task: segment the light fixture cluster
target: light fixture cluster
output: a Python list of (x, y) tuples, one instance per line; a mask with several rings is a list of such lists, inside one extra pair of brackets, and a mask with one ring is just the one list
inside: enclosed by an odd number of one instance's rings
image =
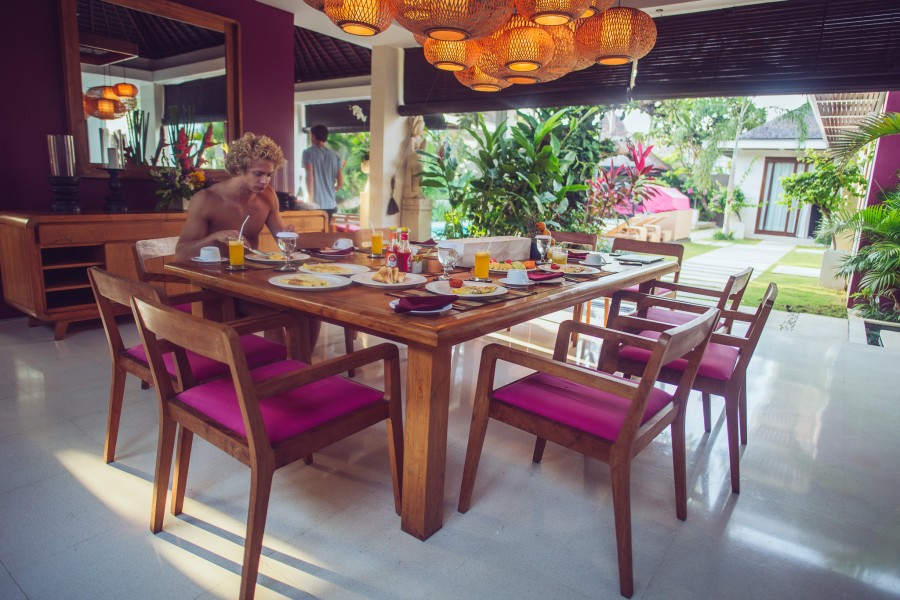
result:
[(104, 120), (108, 120), (120, 118), (130, 111), (136, 108), (137, 102), (138, 88), (131, 83), (124, 82), (113, 85), (93, 86), (83, 93), (83, 108), (86, 117), (93, 117)]
[(461, 83), (477, 91), (498, 91), (512, 84), (534, 84), (550, 81), (594, 64), (621, 65), (641, 58), (651, 51), (656, 41), (656, 28), (651, 16), (637, 9), (613, 5), (615, 0), (454, 0), (303, 0), (309, 5), (324, 12), (335, 24), (347, 33), (367, 36), (376, 35), (388, 28), (393, 21), (413, 33), (418, 43), (423, 46), (426, 59), (438, 69), (452, 71)]

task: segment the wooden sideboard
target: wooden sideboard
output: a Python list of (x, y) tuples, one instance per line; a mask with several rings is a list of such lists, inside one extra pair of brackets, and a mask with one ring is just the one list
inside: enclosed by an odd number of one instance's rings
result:
[[(0, 214), (0, 269), (4, 299), (8, 304), (29, 316), (29, 325), (53, 323), (55, 340), (62, 339), (70, 322), (99, 318), (87, 275), (87, 268), (98, 266), (117, 274), (132, 278), (138, 278), (132, 249), (135, 241), (179, 235), (186, 218), (186, 213), (63, 214), (11, 212)], [(297, 231), (326, 231), (327, 214), (322, 211), (289, 211), (281, 213), (283, 221), (294, 225)], [(275, 243), (265, 229), (260, 240), (260, 247), (275, 250)]]

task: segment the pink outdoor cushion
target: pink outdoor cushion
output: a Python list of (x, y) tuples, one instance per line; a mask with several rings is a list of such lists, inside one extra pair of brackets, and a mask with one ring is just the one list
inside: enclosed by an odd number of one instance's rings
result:
[(190, 314), (192, 313), (192, 303), (184, 303), (182, 304), (175, 305), (171, 308)]
[[(666, 309), (661, 307), (654, 306), (647, 309), (647, 318), (654, 321), (677, 326), (687, 323), (701, 315), (697, 313), (692, 313)], [(717, 329), (724, 326), (724, 320), (721, 318), (716, 327)]]
[[(735, 347), (714, 343), (709, 343), (702, 357), (698, 372), (698, 376), (724, 381), (729, 381), (739, 357), (739, 350)], [(620, 358), (646, 363), (650, 360), (651, 351), (631, 346), (624, 346), (619, 353)], [(680, 358), (669, 363), (664, 367), (683, 372), (687, 365), (687, 360)], [(640, 336), (658, 339), (662, 332), (650, 331), (641, 331)]]
[[(493, 397), (506, 403), (560, 423), (577, 428), (607, 440), (616, 441), (630, 405), (628, 400), (614, 394), (597, 390), (554, 376), (542, 373), (535, 373), (495, 391)], [(658, 388), (654, 388), (647, 403), (642, 423), (646, 422), (672, 401), (672, 395)]]
[[(337, 376), (332, 376), (260, 401), (260, 412), (271, 443), (275, 444), (291, 437), (368, 405), (376, 403), (383, 399), (382, 392)], [(246, 432), (232, 380), (228, 378), (220, 378), (187, 390), (177, 396), (181, 401), (235, 432), (246, 437)], [(285, 360), (254, 369), (250, 372), (254, 382), (309, 366), (299, 361)]]
[[(268, 340), (258, 335), (249, 334), (240, 337), (241, 345), (244, 351), (248, 364), (250, 368), (279, 360), (284, 360), (286, 356), (286, 348), (282, 345)], [(187, 352), (189, 363), (194, 376), (197, 381), (202, 381), (223, 375), (228, 372), (228, 367), (224, 364), (191, 352)], [(147, 354), (142, 344), (128, 349), (125, 354), (147, 363)], [(165, 354), (163, 359), (168, 373), (172, 375), (176, 373), (173, 354)]]

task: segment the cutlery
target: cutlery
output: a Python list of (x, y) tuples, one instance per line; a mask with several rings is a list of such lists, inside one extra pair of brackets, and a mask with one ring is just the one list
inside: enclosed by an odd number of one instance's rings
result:
[(257, 250), (246, 245), (245, 244), (245, 249), (256, 255), (265, 257), (267, 258), (277, 253), (265, 252)]

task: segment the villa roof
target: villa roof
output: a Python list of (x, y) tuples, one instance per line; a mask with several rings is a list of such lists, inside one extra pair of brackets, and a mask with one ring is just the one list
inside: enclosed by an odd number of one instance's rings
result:
[[(800, 126), (798, 122), (786, 114), (765, 123), (741, 135), (741, 139), (750, 140), (792, 140), (800, 138)], [(807, 130), (803, 137), (809, 140), (823, 140), (823, 135), (815, 116), (809, 112), (803, 120)]]

